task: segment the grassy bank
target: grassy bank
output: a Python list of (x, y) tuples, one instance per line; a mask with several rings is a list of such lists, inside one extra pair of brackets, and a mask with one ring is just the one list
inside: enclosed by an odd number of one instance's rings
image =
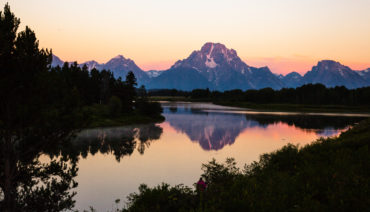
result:
[(88, 115), (89, 118), (87, 126), (84, 128), (107, 127), (121, 126), (128, 125), (136, 124), (157, 123), (165, 121), (165, 117), (157, 113), (151, 114), (146, 114), (136, 110), (132, 112), (128, 113), (116, 113), (112, 115), (110, 114), (108, 106), (104, 105), (100, 105), (96, 104), (97, 105), (89, 106), (85, 107), (84, 110)]
[(208, 183), (207, 189), (203, 192), (181, 185), (172, 187), (167, 184), (163, 184), (152, 188), (142, 185), (139, 189), (139, 193), (130, 194), (128, 206), (124, 211), (367, 211), (370, 206), (370, 154), (369, 150), (370, 136), (370, 121), (366, 120), (335, 138), (320, 139), (303, 147), (288, 145), (272, 153), (261, 155), (259, 161), (245, 166), (242, 170), (238, 169), (233, 159), (228, 159), (225, 163), (221, 164), (213, 160), (207, 164), (202, 165), (203, 172), (202, 176)]

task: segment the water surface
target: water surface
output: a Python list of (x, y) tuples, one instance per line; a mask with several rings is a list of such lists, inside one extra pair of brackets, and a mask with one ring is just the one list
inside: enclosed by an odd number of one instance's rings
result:
[(105, 211), (113, 208), (114, 200), (118, 198), (124, 201), (129, 193), (136, 192), (139, 185), (143, 183), (153, 186), (162, 182), (166, 182), (173, 185), (182, 183), (191, 187), (201, 175), (201, 164), (206, 163), (213, 158), (220, 162), (229, 157), (234, 157), (240, 166), (256, 161), (262, 153), (267, 153), (278, 149), (288, 143), (303, 145), (308, 144), (321, 137), (334, 136), (345, 130), (350, 126), (362, 120), (364, 115), (338, 114), (272, 113), (248, 111), (237, 108), (218, 106), (205, 103), (192, 103), (178, 102), (176, 103), (162, 103), (166, 121), (160, 124), (154, 124), (108, 128), (101, 128), (86, 130), (80, 133), (70, 148), (74, 154), (80, 158), (78, 163), (79, 173), (76, 179), (79, 184), (76, 199), (76, 209), (87, 209), (92, 206), (99, 211)]

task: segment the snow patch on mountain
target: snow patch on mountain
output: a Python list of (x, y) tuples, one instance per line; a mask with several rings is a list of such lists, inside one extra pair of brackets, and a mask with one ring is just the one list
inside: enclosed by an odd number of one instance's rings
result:
[(205, 63), (206, 66), (210, 68), (214, 68), (217, 67), (218, 64), (216, 63), (215, 62), (213, 58), (207, 58), (207, 59)]
[(217, 67), (217, 62), (216, 64), (213, 57), (211, 57), (214, 47), (214, 44), (212, 43), (209, 53), (207, 54), (207, 58), (205, 62), (205, 65), (210, 68), (214, 68)]

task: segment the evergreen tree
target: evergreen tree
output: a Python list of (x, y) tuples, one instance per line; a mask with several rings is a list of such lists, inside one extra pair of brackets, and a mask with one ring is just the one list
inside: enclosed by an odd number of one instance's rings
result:
[(126, 76), (125, 84), (125, 88), (123, 92), (125, 93), (125, 103), (127, 103), (123, 105), (124, 111), (125, 112), (130, 112), (134, 110), (134, 101), (135, 101), (137, 96), (136, 89), (137, 81), (135, 76), (131, 70)]
[(131, 71), (130, 70), (126, 76), (126, 83), (129, 87), (134, 88), (136, 85), (137, 87), (137, 80), (133, 72)]
[[(54, 160), (49, 163), (41, 163), (38, 159), (42, 151), (58, 143), (68, 140), (75, 130), (82, 125), (84, 119), (78, 109), (76, 98), (71, 89), (59, 90), (54, 87), (63, 87), (63, 82), (56, 76), (55, 72), (50, 72), (51, 51), (40, 49), (35, 33), (28, 27), (16, 35), (20, 21), (10, 10), (9, 4), (5, 4), (4, 12), (0, 12), (0, 100), (0, 186), (3, 197), (0, 201), (0, 211), (55, 211), (72, 208), (74, 203), (72, 199), (75, 193), (68, 193), (69, 189), (77, 186), (73, 179), (76, 174), (77, 169), (73, 161), (68, 167), (66, 159)], [(52, 175), (59, 178), (55, 179), (47, 178)]]

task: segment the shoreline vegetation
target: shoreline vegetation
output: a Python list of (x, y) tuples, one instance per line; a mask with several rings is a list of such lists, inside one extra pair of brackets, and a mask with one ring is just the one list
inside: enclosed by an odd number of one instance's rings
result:
[(317, 112), (338, 113), (336, 112), (343, 113), (359, 113), (357, 112), (366, 113), (370, 113), (370, 106), (358, 106), (336, 105), (315, 105), (293, 104), (261, 104), (248, 102), (236, 101), (214, 101), (211, 99), (194, 99), (186, 97), (180, 96), (152, 96), (148, 98), (152, 101), (157, 101), (180, 102), (200, 102), (211, 103), (217, 105), (224, 106), (237, 107), (247, 109), (260, 111), (283, 112)]
[(105, 127), (113, 127), (139, 124), (162, 123), (165, 119), (163, 115), (157, 114), (151, 116), (139, 113), (140, 112), (135, 112), (118, 116), (112, 117), (104, 115), (100, 115), (103, 113), (104, 114), (107, 109), (106, 106), (102, 105), (95, 105), (91, 106), (84, 108), (89, 111), (100, 111), (92, 113), (90, 122), (85, 128), (85, 129)]
[(321, 84), (308, 84), (295, 88), (284, 88), (280, 90), (274, 90), (270, 88), (265, 88), (258, 90), (249, 90), (243, 91), (238, 89), (221, 92), (217, 91), (212, 91), (208, 89), (197, 89), (190, 91), (182, 91), (174, 89), (168, 89), (148, 90), (149, 99), (153, 101), (177, 101), (200, 102), (210, 102), (214, 104), (226, 106), (231, 106), (255, 110), (266, 111), (295, 112), (334, 112), (357, 113), (359, 112), (370, 113), (370, 87), (366, 87), (354, 89), (348, 89), (343, 86), (339, 86), (332, 88), (327, 88)]
[(214, 160), (202, 165), (203, 174), (200, 176), (208, 182), (207, 189), (203, 192), (181, 184), (174, 186), (164, 183), (151, 188), (143, 184), (139, 187), (139, 192), (129, 194), (127, 207), (121, 210), (126, 212), (137, 211), (276, 211), (366, 211), (370, 206), (370, 154), (369, 150), (370, 136), (370, 118), (354, 126), (337, 137), (331, 138), (322, 138), (302, 147), (289, 144), (276, 151), (261, 155), (259, 161), (246, 165), (241, 169), (237, 168), (235, 159), (230, 158), (224, 163), (219, 163)]
[(144, 86), (137, 88), (137, 81), (135, 75), (131, 71), (127, 73), (125, 81), (120, 78), (116, 79), (111, 71), (107, 70), (98, 70), (94, 68), (89, 71), (85, 64), (82, 68), (76, 62), (72, 64), (66, 63), (63, 66), (51, 67), (49, 77), (55, 80), (54, 85), (59, 92), (62, 91), (60, 95), (64, 97), (69, 95), (67, 104), (74, 104), (80, 116), (83, 117), (84, 124), (79, 128), (88, 128), (103, 127), (120, 126), (134, 124), (141, 124), (157, 122), (161, 122), (165, 119), (161, 114), (163, 110), (161, 106), (158, 102), (150, 101), (147, 96), (147, 92)]

